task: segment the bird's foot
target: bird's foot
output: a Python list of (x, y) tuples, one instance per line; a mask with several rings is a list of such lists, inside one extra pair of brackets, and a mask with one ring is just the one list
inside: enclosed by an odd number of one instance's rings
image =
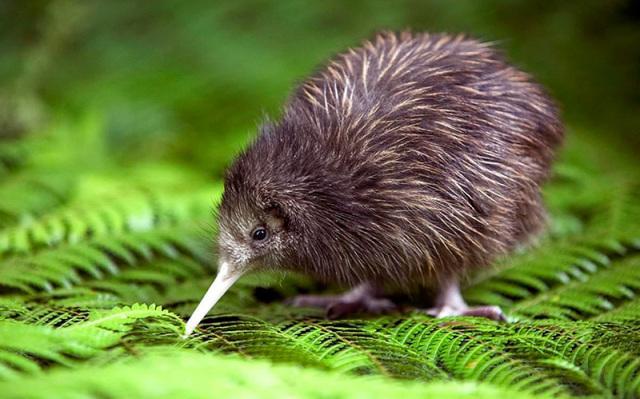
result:
[(363, 284), (341, 295), (298, 295), (288, 300), (288, 303), (297, 307), (317, 307), (325, 309), (327, 318), (332, 319), (342, 318), (351, 314), (360, 313), (379, 314), (392, 312), (397, 309), (396, 305), (388, 299), (376, 296), (375, 291), (369, 285)]
[(439, 290), (435, 302), (436, 307), (426, 310), (426, 313), (437, 318), (451, 316), (470, 316), (487, 318), (492, 320), (501, 321), (506, 321), (506, 318), (499, 306), (480, 306), (472, 307), (468, 306), (461, 295), (460, 286), (457, 278), (451, 277), (440, 284)]
[(506, 321), (506, 318), (500, 307), (496, 306), (480, 306), (472, 307), (466, 306), (456, 307), (448, 305), (445, 305), (432, 308), (426, 310), (426, 313), (430, 315), (438, 318), (452, 316), (467, 316), (482, 317), (498, 321)]

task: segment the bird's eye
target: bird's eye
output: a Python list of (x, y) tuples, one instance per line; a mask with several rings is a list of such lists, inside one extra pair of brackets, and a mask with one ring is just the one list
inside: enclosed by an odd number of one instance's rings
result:
[(263, 227), (258, 227), (253, 231), (252, 235), (252, 239), (256, 241), (261, 241), (267, 238), (268, 234), (266, 229)]

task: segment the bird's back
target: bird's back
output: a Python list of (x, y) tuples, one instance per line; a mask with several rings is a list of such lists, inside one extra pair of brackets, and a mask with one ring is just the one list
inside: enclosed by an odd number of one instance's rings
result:
[[(377, 154), (384, 159), (391, 155), (390, 150), (401, 156), (416, 149), (432, 158), (477, 149), (478, 145), (510, 147), (521, 156), (532, 157), (540, 169), (546, 169), (562, 136), (562, 131), (555, 107), (537, 84), (533, 83), (528, 75), (508, 65), (492, 46), (460, 35), (395, 33), (385, 31), (361, 46), (338, 55), (296, 90), (286, 110), (298, 122), (304, 116), (320, 135), (317, 139), (338, 142), (341, 148), (366, 154), (363, 158), (369, 160)], [(542, 178), (545, 172), (533, 174)], [(488, 150), (493, 154), (495, 147)]]

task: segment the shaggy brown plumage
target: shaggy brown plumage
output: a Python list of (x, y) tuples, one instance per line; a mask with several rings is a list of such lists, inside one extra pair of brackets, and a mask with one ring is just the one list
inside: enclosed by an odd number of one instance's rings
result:
[[(385, 33), (339, 55), (295, 89), (279, 122), (265, 122), (258, 137), (229, 167), (219, 217), (219, 243), (221, 259), (233, 269), (244, 270), (260, 267), (285, 268), (313, 275), (318, 279), (352, 286), (361, 283), (407, 290), (422, 286), (454, 286), (457, 290), (457, 277), (477, 267), (487, 266), (496, 258), (528, 240), (540, 231), (546, 217), (539, 189), (547, 177), (554, 153), (564, 134), (555, 106), (530, 76), (508, 64), (492, 46), (460, 35)], [(257, 241), (252, 235), (256, 228), (264, 228), (268, 238)]]

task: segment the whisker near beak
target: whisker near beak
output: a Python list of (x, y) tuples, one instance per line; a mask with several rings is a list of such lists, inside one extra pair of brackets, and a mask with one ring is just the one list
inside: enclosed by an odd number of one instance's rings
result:
[(222, 262), (219, 267), (217, 276), (194, 311), (186, 324), (185, 333), (182, 338), (187, 338), (193, 331), (201, 321), (231, 286), (241, 277), (242, 273), (231, 269), (228, 262)]

